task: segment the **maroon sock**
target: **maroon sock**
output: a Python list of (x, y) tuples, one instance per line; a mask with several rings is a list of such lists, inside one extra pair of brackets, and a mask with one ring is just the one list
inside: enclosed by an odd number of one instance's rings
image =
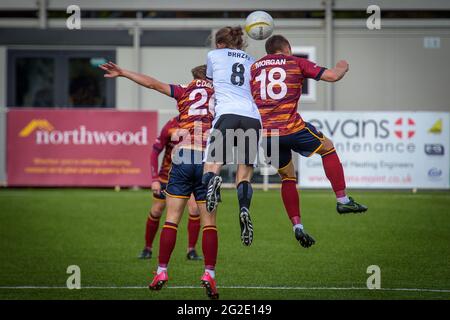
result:
[(154, 239), (159, 227), (159, 224), (160, 218), (156, 218), (151, 215), (151, 213), (150, 213), (147, 219), (146, 226), (145, 238), (146, 248), (151, 249)]
[(188, 249), (191, 250), (195, 249), (196, 244), (198, 240), (200, 228), (200, 216), (195, 216), (189, 215), (188, 224)]
[(218, 239), (217, 230), (216, 226), (203, 226), (202, 247), (204, 258), (205, 268), (211, 270), (215, 269), (216, 262), (218, 249)]
[(322, 157), (323, 167), (326, 175), (329, 180), (336, 195), (336, 197), (343, 197), (347, 194), (345, 191), (346, 187), (343, 168), (337, 153), (334, 151), (323, 156)]
[(159, 267), (167, 267), (168, 263), (169, 263), (170, 257), (175, 246), (177, 233), (177, 224), (166, 221), (163, 227), (160, 237), (159, 260)]
[(301, 223), (300, 210), (300, 206), (299, 197), (296, 185), (296, 178), (287, 178), (282, 181), (281, 193), (284, 205), (287, 213), (293, 225), (299, 224)]

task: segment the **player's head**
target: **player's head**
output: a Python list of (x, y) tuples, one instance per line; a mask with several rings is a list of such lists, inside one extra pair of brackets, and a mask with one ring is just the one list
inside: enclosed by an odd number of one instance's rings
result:
[(238, 26), (236, 27), (232, 27), (228, 26), (220, 29), (216, 32), (215, 37), (215, 42), (216, 48), (222, 49), (223, 48), (238, 49), (242, 49), (246, 46), (243, 37), (243, 32), (242, 27)]
[(274, 35), (267, 39), (267, 40), (265, 44), (265, 48), (267, 53), (270, 54), (277, 54), (292, 55), (291, 47), (289, 42), (284, 36), (280, 35)]
[(200, 79), (205, 80), (206, 78), (206, 65), (199, 65), (201, 66), (197, 66), (192, 69), (191, 72), (194, 79)]

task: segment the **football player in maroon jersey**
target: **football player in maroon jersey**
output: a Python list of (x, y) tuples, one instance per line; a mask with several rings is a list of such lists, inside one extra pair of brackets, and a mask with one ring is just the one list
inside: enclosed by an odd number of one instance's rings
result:
[[(171, 139), (172, 134), (177, 130), (178, 126), (177, 117), (174, 117), (165, 124), (155, 141), (152, 148), (151, 159), (151, 163), (152, 183), (151, 187), (153, 192), (153, 202), (146, 223), (145, 242), (145, 246), (138, 258), (143, 259), (150, 259), (152, 256), (152, 247), (154, 239), (159, 227), (159, 222), (164, 210), (166, 206), (166, 198), (165, 191), (168, 180), (168, 175), (172, 161), (172, 152), (176, 142)], [(188, 220), (188, 237), (187, 260), (201, 260), (202, 258), (197, 253), (195, 249), (199, 235), (200, 227), (200, 216), (197, 204), (192, 196), (188, 202), (189, 219)], [(158, 160), (159, 154), (164, 150), (163, 160), (158, 171)]]
[(206, 66), (198, 66), (192, 70), (194, 79), (186, 86), (166, 84), (148, 76), (122, 69), (110, 62), (101, 66), (107, 72), (106, 77), (112, 77), (123, 76), (141, 85), (176, 99), (179, 113), (177, 118), (178, 126), (176, 135), (180, 139), (172, 155), (172, 165), (168, 175), (168, 183), (165, 191), (167, 204), (167, 210), (166, 219), (160, 237), (160, 247), (156, 274), (149, 286), (150, 290), (160, 290), (168, 280), (167, 267), (176, 242), (177, 228), (183, 212), (189, 198), (193, 194), (200, 211), (201, 223), (203, 227), (202, 246), (204, 257), (205, 271), (200, 281), (205, 288), (207, 295), (212, 299), (217, 299), (218, 295), (215, 278), (215, 268), (217, 256), (218, 242), (215, 212), (209, 213), (206, 209), (206, 190), (202, 182), (203, 170), (203, 155), (209, 130), (212, 125), (214, 101), (213, 97), (214, 93), (212, 82), (206, 79)]
[[(343, 60), (339, 61), (334, 68), (328, 69), (321, 67), (306, 59), (296, 57), (292, 55), (291, 47), (287, 39), (280, 35), (274, 35), (267, 40), (265, 45), (267, 54), (252, 65), (251, 72), (251, 83), (252, 95), (257, 105), (263, 121), (263, 127), (266, 131), (267, 146), (266, 153), (269, 157), (278, 156), (278, 172), (282, 180), (281, 193), (285, 208), (292, 223), (296, 238), (303, 247), (309, 247), (315, 243), (314, 239), (305, 232), (301, 223), (299, 198), (296, 186), (296, 179), (294, 166), (292, 162), (292, 150), (308, 158), (316, 153), (321, 156), (325, 173), (331, 184), (337, 199), (337, 210), (340, 214), (365, 212), (367, 207), (356, 202), (346, 194), (346, 187), (342, 165), (331, 140), (325, 136), (311, 124), (304, 121), (298, 112), (298, 101), (301, 95), (303, 80), (309, 78), (331, 82), (336, 82), (343, 78), (348, 70), (348, 63)], [(279, 155), (271, 155), (271, 140), (277, 135), (279, 146)]]

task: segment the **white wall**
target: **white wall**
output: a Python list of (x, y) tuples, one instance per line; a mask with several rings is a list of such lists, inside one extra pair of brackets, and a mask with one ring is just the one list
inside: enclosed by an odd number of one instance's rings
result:
[[(450, 74), (450, 30), (436, 29), (383, 29), (376, 31), (345, 29), (336, 31), (335, 38), (336, 47), (335, 58), (346, 58), (350, 64), (350, 71), (342, 81), (336, 84), (335, 97), (336, 110), (411, 110), (434, 111), (450, 111), (450, 95), (448, 75)], [(426, 49), (423, 45), (425, 36), (440, 37), (440, 49)]]
[[(300, 110), (325, 110), (326, 92), (326, 86), (334, 86), (335, 98), (335, 110), (399, 110), (450, 111), (450, 95), (448, 75), (450, 74), (450, 29), (423, 27), (418, 26), (414, 28), (383, 28), (378, 31), (369, 31), (365, 27), (357, 28), (336, 28), (334, 32), (335, 53), (334, 60), (345, 59), (350, 62), (350, 71), (343, 80), (337, 83), (329, 84), (321, 81), (316, 84), (317, 97), (315, 102), (300, 101)], [(275, 29), (274, 33), (285, 35), (293, 46), (312, 46), (316, 48), (316, 62), (320, 65), (327, 67), (325, 59), (325, 32), (321, 29)], [(247, 52), (258, 59), (265, 54), (264, 41), (256, 41), (249, 39)], [(441, 48), (437, 49), (427, 49), (423, 47), (424, 37), (439, 37)]]
[[(137, 109), (137, 98), (136, 100), (137, 85), (131, 81), (127, 79), (122, 78), (118, 78), (116, 84), (116, 105), (117, 109), (127, 110), (130, 109)], [(121, 67), (125, 69), (134, 70), (136, 68), (133, 57), (133, 48), (129, 47), (118, 47), (116, 51), (116, 63)]]

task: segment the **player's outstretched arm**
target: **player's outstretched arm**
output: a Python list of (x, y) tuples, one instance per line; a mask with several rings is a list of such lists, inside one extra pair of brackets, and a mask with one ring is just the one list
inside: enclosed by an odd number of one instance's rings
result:
[(171, 90), (170, 85), (162, 82), (156, 79), (146, 75), (127, 70), (121, 68), (117, 65), (110, 61), (110, 62), (103, 64), (99, 66), (102, 70), (106, 71), (104, 77), (109, 78), (124, 77), (130, 79), (138, 84), (148, 88), (152, 89), (169, 96), (171, 95)]
[(324, 71), (320, 79), (329, 82), (334, 82), (338, 81), (343, 78), (346, 73), (347, 73), (349, 69), (349, 65), (346, 60), (342, 60), (338, 61), (335, 67)]

